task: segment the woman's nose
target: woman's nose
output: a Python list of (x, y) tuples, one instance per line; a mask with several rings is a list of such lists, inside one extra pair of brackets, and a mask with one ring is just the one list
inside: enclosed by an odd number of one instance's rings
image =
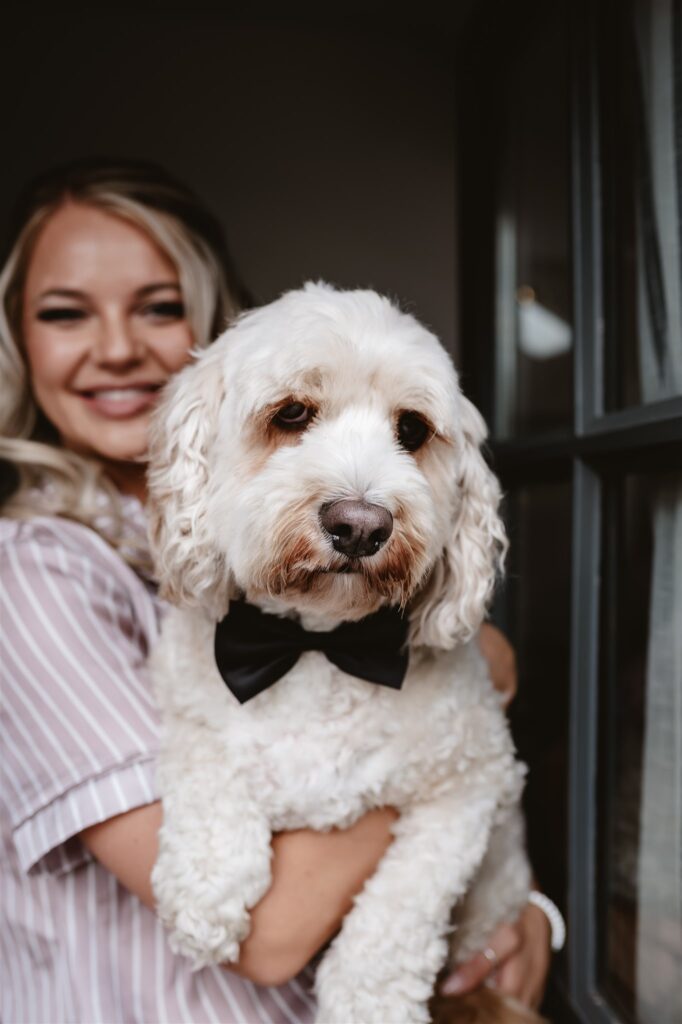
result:
[(128, 318), (122, 315), (111, 315), (102, 318), (99, 323), (94, 355), (97, 362), (103, 365), (112, 365), (120, 368), (132, 364), (136, 364), (142, 360), (144, 353), (144, 344), (137, 336)]

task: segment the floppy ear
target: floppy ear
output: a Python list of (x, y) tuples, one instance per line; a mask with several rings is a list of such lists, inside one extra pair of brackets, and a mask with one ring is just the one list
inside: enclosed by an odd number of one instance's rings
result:
[(508, 544), (498, 509), (501, 495), (498, 481), (483, 459), (480, 448), (487, 435), (486, 426), (478, 410), (461, 395), (461, 427), (459, 442), (461, 449), (457, 463), (457, 481), (451, 535), (423, 590), (414, 603), (411, 615), (411, 643), (451, 650), (457, 643), (470, 640), (482, 623), (498, 572), (502, 570)]
[(222, 346), (217, 342), (171, 380), (154, 415), (151, 428), (149, 473), (150, 539), (162, 596), (174, 603), (201, 607), (219, 617), (225, 615), (229, 599), (229, 579), (224, 554), (217, 548), (209, 527), (210, 469), (210, 453), (217, 436), (219, 411), (225, 395)]

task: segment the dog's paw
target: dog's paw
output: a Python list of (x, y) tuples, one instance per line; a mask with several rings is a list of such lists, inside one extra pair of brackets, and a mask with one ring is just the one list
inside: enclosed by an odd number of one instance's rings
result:
[(317, 1012), (315, 1020), (316, 1024), (430, 1024), (431, 1018), (427, 1004), (420, 1001), (404, 1000), (398, 997), (388, 1000), (382, 994), (375, 991), (361, 990), (336, 999), (325, 997), (319, 999)]
[(336, 949), (332, 948), (325, 955), (316, 975), (316, 990), (318, 1002), (316, 1024), (430, 1024), (428, 1001), (431, 994), (431, 985), (407, 973), (388, 976), (379, 959), (358, 959), (355, 963), (341, 962)]
[(250, 908), (256, 904), (270, 885), (269, 849), (259, 858), (255, 856), (228, 863), (208, 856), (206, 851), (212, 848), (209, 842), (182, 843), (183, 833), (176, 832), (164, 838), (152, 874), (152, 882), (158, 915), (168, 932), (171, 949), (189, 958), (195, 968), (217, 963), (238, 961), (240, 945), (250, 931)]
[(214, 963), (233, 962), (238, 959), (240, 944), (250, 930), (250, 917), (243, 898), (220, 877), (202, 877), (197, 873), (169, 871), (169, 866), (177, 869), (177, 864), (162, 856), (157, 862), (152, 874), (157, 913), (168, 933), (169, 943), (172, 950), (190, 959), (195, 969)]
[(250, 916), (242, 902), (227, 901), (207, 911), (196, 907), (184, 907), (172, 915), (160, 914), (162, 920), (169, 930), (169, 944), (173, 952), (191, 959), (194, 970), (216, 963), (236, 962), (239, 957), (240, 943), (247, 937), (250, 927)]

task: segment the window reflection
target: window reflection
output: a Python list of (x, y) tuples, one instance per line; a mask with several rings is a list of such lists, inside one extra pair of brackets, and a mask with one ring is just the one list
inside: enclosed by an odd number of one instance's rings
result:
[(626, 1019), (641, 1024), (664, 1024), (679, 1020), (682, 1009), (682, 878), (682, 644), (682, 474), (659, 478), (631, 476), (609, 487), (604, 519), (604, 563), (602, 601), (602, 705), (600, 726), (599, 905), (601, 924), (598, 936), (602, 985), (610, 1002)]
[(682, 107), (682, 46), (680, 42), (680, 13), (672, 0), (630, 0), (619, 7), (617, 18), (604, 18), (603, 41), (605, 58), (601, 63), (602, 148), (607, 349), (606, 405), (609, 410), (662, 400), (682, 394), (682, 133), (679, 126)]
[(505, 85), (503, 138), (496, 232), (496, 379), (495, 430), (499, 437), (571, 427), (572, 419), (572, 304), (569, 237), (569, 159), (568, 155), (569, 109), (567, 53), (562, 5), (545, 5), (518, 49)]

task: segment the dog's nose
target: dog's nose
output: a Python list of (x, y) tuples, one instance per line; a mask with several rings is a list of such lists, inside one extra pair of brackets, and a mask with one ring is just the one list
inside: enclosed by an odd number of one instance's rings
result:
[(351, 499), (341, 499), (322, 506), (319, 516), (322, 527), (331, 537), (335, 550), (347, 556), (356, 558), (374, 555), (388, 541), (393, 529), (393, 517), (389, 510), (381, 506)]

